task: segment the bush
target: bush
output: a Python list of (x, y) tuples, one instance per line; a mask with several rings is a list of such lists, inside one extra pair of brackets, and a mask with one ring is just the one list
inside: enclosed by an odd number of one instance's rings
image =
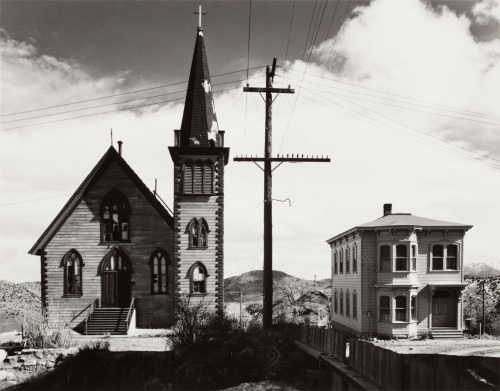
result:
[(51, 348), (67, 348), (72, 346), (73, 344), (72, 332), (69, 326), (69, 322), (64, 319), (59, 320), (51, 327), (49, 327), (45, 310), (40, 311), (42, 312), (30, 312), (25, 314), (23, 321), (23, 338), (27, 347), (40, 349)]
[[(197, 304), (191, 307), (184, 305), (190, 303), (184, 302), (182, 306), (182, 311), (178, 312), (179, 320), (174, 328), (175, 332), (172, 342), (178, 356), (175, 371), (175, 384), (180, 389), (198, 390), (203, 389), (217, 389), (230, 387), (246, 382), (252, 382), (266, 380), (289, 380), (297, 376), (303, 369), (303, 354), (296, 349), (291, 339), (286, 338), (285, 333), (274, 330), (264, 330), (258, 322), (252, 322), (242, 326), (236, 319), (207, 312), (206, 305)], [(278, 329), (287, 330), (282, 323)]]

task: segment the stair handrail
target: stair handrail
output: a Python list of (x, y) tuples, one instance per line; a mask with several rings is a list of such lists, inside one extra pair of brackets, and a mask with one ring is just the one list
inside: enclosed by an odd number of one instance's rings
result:
[(131, 317), (133, 311), (135, 307), (135, 298), (132, 298), (128, 311), (126, 321), (127, 329), (127, 331), (130, 325)]
[(85, 322), (85, 336), (87, 333), (87, 326), (91, 318), (91, 316), (95, 309), (98, 305), (98, 300), (97, 298), (93, 300), (93, 301), (88, 307), (88, 311), (87, 316)]

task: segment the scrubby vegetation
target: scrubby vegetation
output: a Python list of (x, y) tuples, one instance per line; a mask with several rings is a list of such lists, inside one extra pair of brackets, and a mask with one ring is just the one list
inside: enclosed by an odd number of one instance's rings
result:
[(73, 335), (68, 322), (63, 318), (59, 318), (59, 321), (49, 327), (46, 316), (45, 311), (43, 311), (26, 313), (23, 321), (23, 340), (25, 341), (26, 347), (42, 349), (51, 348), (67, 348), (73, 346)]

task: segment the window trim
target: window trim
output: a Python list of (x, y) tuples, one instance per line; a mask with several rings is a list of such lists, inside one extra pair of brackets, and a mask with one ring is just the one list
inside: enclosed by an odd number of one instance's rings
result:
[[(170, 274), (169, 272), (169, 268), (171, 264), (170, 259), (166, 251), (161, 248), (159, 248), (152, 252), (150, 257), (149, 264), (150, 268), (151, 294), (156, 295), (169, 295), (169, 291), (170, 287), (169, 278)], [(163, 275), (162, 270), (161, 263), (158, 264), (158, 292), (155, 292), (154, 285), (154, 262), (160, 254), (165, 260), (165, 272)], [(164, 291), (162, 289), (162, 277), (164, 274), (166, 282), (166, 287)], [(161, 258), (158, 259), (161, 261)]]
[[(211, 195), (215, 194), (215, 163), (209, 159), (203, 161), (200, 159), (194, 161), (190, 159), (184, 162), (181, 169), (182, 184), (181, 188), (182, 194), (191, 195)], [(196, 191), (196, 180), (197, 167), (201, 168), (201, 192)], [(186, 176), (188, 170), (191, 172), (190, 183), (187, 183)]]
[[(63, 268), (63, 285), (64, 283), (63, 290), (63, 297), (68, 298), (77, 298), (83, 296), (83, 269), (84, 265), (82, 256), (77, 250), (71, 249), (64, 255), (61, 261), (61, 265)], [(78, 268), (78, 273), (73, 275), (74, 277), (79, 274), (80, 278), (79, 284), (75, 284), (76, 289), (79, 285), (80, 291), (81, 292), (73, 293), (68, 292), (69, 277), (68, 272), (68, 264), (67, 266), (69, 260), (72, 255), (76, 256), (77, 260), (79, 261)]]
[[(441, 242), (430, 243), (429, 256), (429, 272), (436, 273), (445, 273), (450, 272), (452, 273), (461, 271), (461, 244), (456, 242)], [(435, 246), (441, 246), (443, 251), (442, 256), (442, 264), (442, 269), (434, 269), (434, 259), (439, 257), (434, 257), (434, 250)], [(455, 258), (456, 265), (456, 269), (452, 269), (448, 268), (448, 248), (452, 246), (456, 248), (456, 260)]]
[[(190, 296), (206, 296), (208, 293), (207, 285), (207, 281), (209, 276), (208, 271), (205, 265), (200, 261), (196, 261), (196, 262), (192, 264), (188, 271), (187, 276), (189, 278), (190, 286)], [(205, 277), (204, 279), (203, 292), (195, 292), (194, 289), (194, 273), (197, 268), (200, 268), (203, 272)]]
[[(102, 199), (99, 214), (101, 223), (100, 244), (104, 244), (108, 245), (111, 243), (131, 243), (130, 217), (132, 214), (131, 208), (128, 199), (123, 192), (116, 188), (109, 190)], [(118, 223), (115, 223), (112, 218), (109, 210), (106, 212), (106, 206), (107, 208), (111, 202), (122, 203), (122, 210), (117, 213)], [(115, 225), (116, 224), (117, 226), (120, 239), (111, 238), (110, 240), (105, 240), (109, 232), (113, 236)], [(127, 238), (123, 238), (125, 232)], [(109, 215), (106, 219), (106, 213)]]
[[(193, 217), (189, 223), (186, 229), (186, 233), (189, 235), (188, 240), (188, 249), (193, 250), (204, 250), (208, 248), (208, 235), (210, 232), (207, 221), (203, 217), (199, 218)], [(197, 242), (196, 246), (194, 243), (193, 227), (196, 223), (197, 227), (197, 236), (196, 234)], [(203, 230), (205, 230), (205, 241), (204, 245), (201, 245), (202, 240), (203, 236)]]

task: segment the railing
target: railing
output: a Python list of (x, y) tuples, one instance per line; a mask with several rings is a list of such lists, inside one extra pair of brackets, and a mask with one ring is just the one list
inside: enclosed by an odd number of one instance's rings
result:
[(90, 320), (91, 320), (91, 316), (94, 311), (98, 306), (99, 299), (94, 299), (93, 302), (85, 309), (88, 309), (87, 318), (86, 316), (84, 333), (86, 336), (87, 332), (87, 326)]
[(127, 315), (126, 322), (127, 330), (127, 332), (130, 325), (131, 318), (133, 311), (135, 307), (135, 298), (132, 298)]

